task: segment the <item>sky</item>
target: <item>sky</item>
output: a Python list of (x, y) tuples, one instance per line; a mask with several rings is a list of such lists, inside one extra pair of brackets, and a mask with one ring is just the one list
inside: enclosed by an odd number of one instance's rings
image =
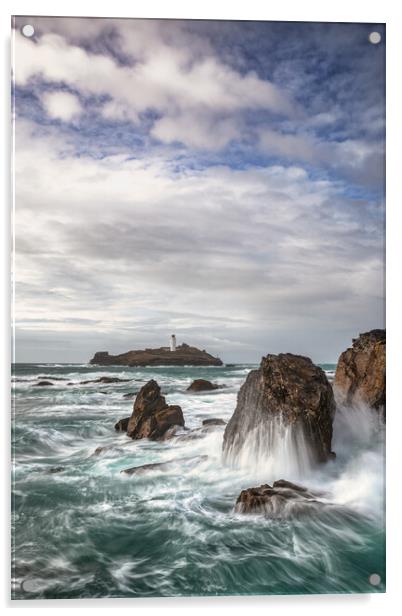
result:
[[(168, 345), (170, 334), (230, 362), (258, 362), (266, 353), (292, 352), (309, 356), (316, 362), (335, 362), (357, 333), (384, 326), (385, 112), (385, 27), (377, 24), (144, 20), (16, 17), (13, 24), (13, 70), (15, 237), (15, 360), (19, 362), (87, 362), (96, 351), (119, 352)], [(35, 36), (23, 37), (22, 26), (33, 24)], [(381, 42), (373, 45), (368, 38), (372, 31), (381, 33)]]

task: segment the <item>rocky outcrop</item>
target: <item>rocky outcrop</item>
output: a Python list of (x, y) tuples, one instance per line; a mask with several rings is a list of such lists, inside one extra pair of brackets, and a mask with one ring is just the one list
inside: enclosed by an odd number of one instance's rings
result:
[(222, 425), (226, 425), (227, 422), (220, 418), (209, 418), (202, 421), (202, 425), (205, 426)]
[(193, 392), (210, 391), (218, 389), (222, 387), (207, 380), (203, 379), (195, 379), (187, 389), (187, 391)]
[(339, 358), (336, 370), (334, 386), (334, 391), (337, 404), (341, 406), (358, 406), (363, 404), (378, 410), (384, 410), (386, 397), (385, 382), (386, 356), (386, 335), (385, 330), (377, 329), (366, 333), (360, 334), (358, 338), (353, 340), (352, 347), (343, 352)]
[(335, 403), (332, 389), (323, 370), (317, 366), (308, 358), (291, 354), (268, 355), (262, 359), (260, 369), (251, 371), (239, 392), (236, 409), (225, 430), (223, 446), (224, 458), (229, 461), (235, 461), (242, 453), (244, 448), (248, 448), (253, 455), (270, 454), (276, 446), (275, 440), (283, 438), (284, 430), (288, 429), (288, 436), (292, 446), (296, 449), (304, 443), (312, 462), (325, 462), (331, 455), (332, 423), (335, 410)]
[(306, 488), (285, 480), (278, 480), (271, 485), (265, 484), (258, 487), (245, 489), (240, 494), (235, 505), (235, 512), (245, 514), (262, 514), (271, 518), (282, 518), (293, 517), (310, 512), (312, 507), (315, 507), (320, 504), (317, 500), (318, 495), (311, 492)]
[(205, 351), (188, 345), (184, 343), (177, 347), (175, 351), (171, 351), (169, 347), (162, 347), (154, 349), (136, 350), (129, 351), (125, 353), (113, 356), (106, 352), (97, 352), (90, 361), (90, 364), (109, 365), (144, 366), (169, 365), (214, 366), (221, 366), (222, 362), (219, 358), (214, 357)]
[(116, 431), (121, 432), (127, 432), (128, 424), (130, 420), (130, 417), (128, 417), (118, 420), (114, 427)]
[(184, 420), (182, 410), (180, 406), (167, 404), (164, 396), (161, 395), (160, 387), (156, 381), (150, 380), (147, 384), (142, 387), (138, 394), (134, 403), (133, 412), (127, 424), (127, 435), (133, 439), (148, 438), (154, 440), (159, 440), (163, 439), (168, 431), (172, 432), (172, 428), (176, 426), (184, 426)]

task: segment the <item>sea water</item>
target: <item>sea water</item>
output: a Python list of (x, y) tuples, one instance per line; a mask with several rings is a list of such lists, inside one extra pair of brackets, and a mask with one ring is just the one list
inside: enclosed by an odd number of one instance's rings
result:
[[(384, 592), (385, 584), (384, 473), (384, 429), (375, 412), (365, 408), (338, 410), (335, 417), (333, 447), (337, 459), (315, 469), (289, 451), (289, 435), (273, 443), (273, 455), (259, 456), (258, 464), (253, 464), (252, 443), (236, 464), (224, 465), (222, 458), (223, 425), (197, 431), (203, 420), (214, 417), (228, 421), (235, 410), (237, 393), (252, 366), (127, 368), (66, 364), (17, 364), (13, 367), (12, 466), (12, 597), (16, 599), (204, 595)], [(165, 442), (134, 441), (113, 429), (116, 421), (131, 414), (133, 402), (122, 395), (137, 391), (152, 377), (159, 383), (168, 403), (181, 405), (188, 431)], [(241, 490), (280, 479), (294, 480), (319, 493), (320, 506), (306, 517), (283, 520), (234, 514), (234, 505)], [(194, 378), (205, 378), (227, 387), (198, 395), (185, 391)], [(119, 472), (127, 468), (166, 461), (171, 464), (129, 476)], [(79, 382), (110, 375), (130, 381), (110, 384)], [(39, 380), (51, 381), (52, 386), (36, 387)], [(377, 586), (369, 583), (372, 575), (381, 576)], [(323, 365), (330, 378), (335, 366)], [(105, 448), (95, 455), (97, 447)]]

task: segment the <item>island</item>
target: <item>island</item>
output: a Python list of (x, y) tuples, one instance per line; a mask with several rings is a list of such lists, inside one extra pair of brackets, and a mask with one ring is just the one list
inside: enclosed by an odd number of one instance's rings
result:
[(173, 348), (163, 347), (152, 349), (148, 348), (144, 350), (133, 350), (117, 355), (111, 355), (106, 351), (96, 352), (94, 356), (89, 362), (93, 365), (106, 365), (145, 366), (159, 366), (163, 365), (170, 366), (222, 366), (223, 364), (220, 358), (213, 356), (205, 351), (184, 343)]

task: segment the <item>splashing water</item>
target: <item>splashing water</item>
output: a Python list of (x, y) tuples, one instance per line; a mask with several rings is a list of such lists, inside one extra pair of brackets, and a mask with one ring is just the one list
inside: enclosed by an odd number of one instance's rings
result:
[[(373, 411), (342, 409), (335, 415), (333, 448), (338, 455), (335, 461), (313, 468), (303, 435), (294, 428), (275, 422), (265, 432), (252, 434), (235, 466), (224, 463), (221, 456), (224, 425), (202, 429), (202, 420), (216, 416), (228, 422), (236, 405), (237, 392), (253, 365), (206, 368), (171, 367), (141, 368), (48, 365), (18, 365), (14, 368), (13, 459), (13, 597), (20, 599), (45, 598), (121, 597), (185, 595), (382, 592), (385, 586), (383, 478), (384, 444), (382, 425)], [(169, 403), (181, 405), (189, 431), (167, 442), (133, 441), (113, 430), (115, 421), (131, 413), (133, 402), (122, 397), (126, 393), (136, 391), (151, 378), (156, 378)], [(277, 520), (234, 514), (234, 505), (241, 489), (283, 478), (295, 481), (323, 493), (321, 501), (329, 506), (315, 508), (313, 514), (299, 519)], [(204, 378), (229, 387), (198, 395), (185, 391), (194, 378)], [(125, 468), (162, 462), (170, 463), (130, 477), (120, 473)], [(80, 383), (106, 375), (128, 378), (132, 381), (112, 384)], [(381, 576), (381, 583), (373, 588), (368, 580), (373, 573)], [(36, 388), (34, 384), (44, 376), (54, 385)], [(98, 446), (106, 448), (98, 455), (93, 454)], [(270, 442), (269, 456), (263, 443)]]
[(297, 423), (290, 424), (284, 421), (280, 415), (269, 420), (271, 421), (260, 424), (249, 432), (243, 444), (240, 447), (236, 437), (228, 450), (225, 457), (230, 465), (250, 471), (256, 476), (272, 481), (283, 475), (292, 480), (301, 479), (310, 473), (313, 467), (313, 457), (305, 437), (303, 427)]

